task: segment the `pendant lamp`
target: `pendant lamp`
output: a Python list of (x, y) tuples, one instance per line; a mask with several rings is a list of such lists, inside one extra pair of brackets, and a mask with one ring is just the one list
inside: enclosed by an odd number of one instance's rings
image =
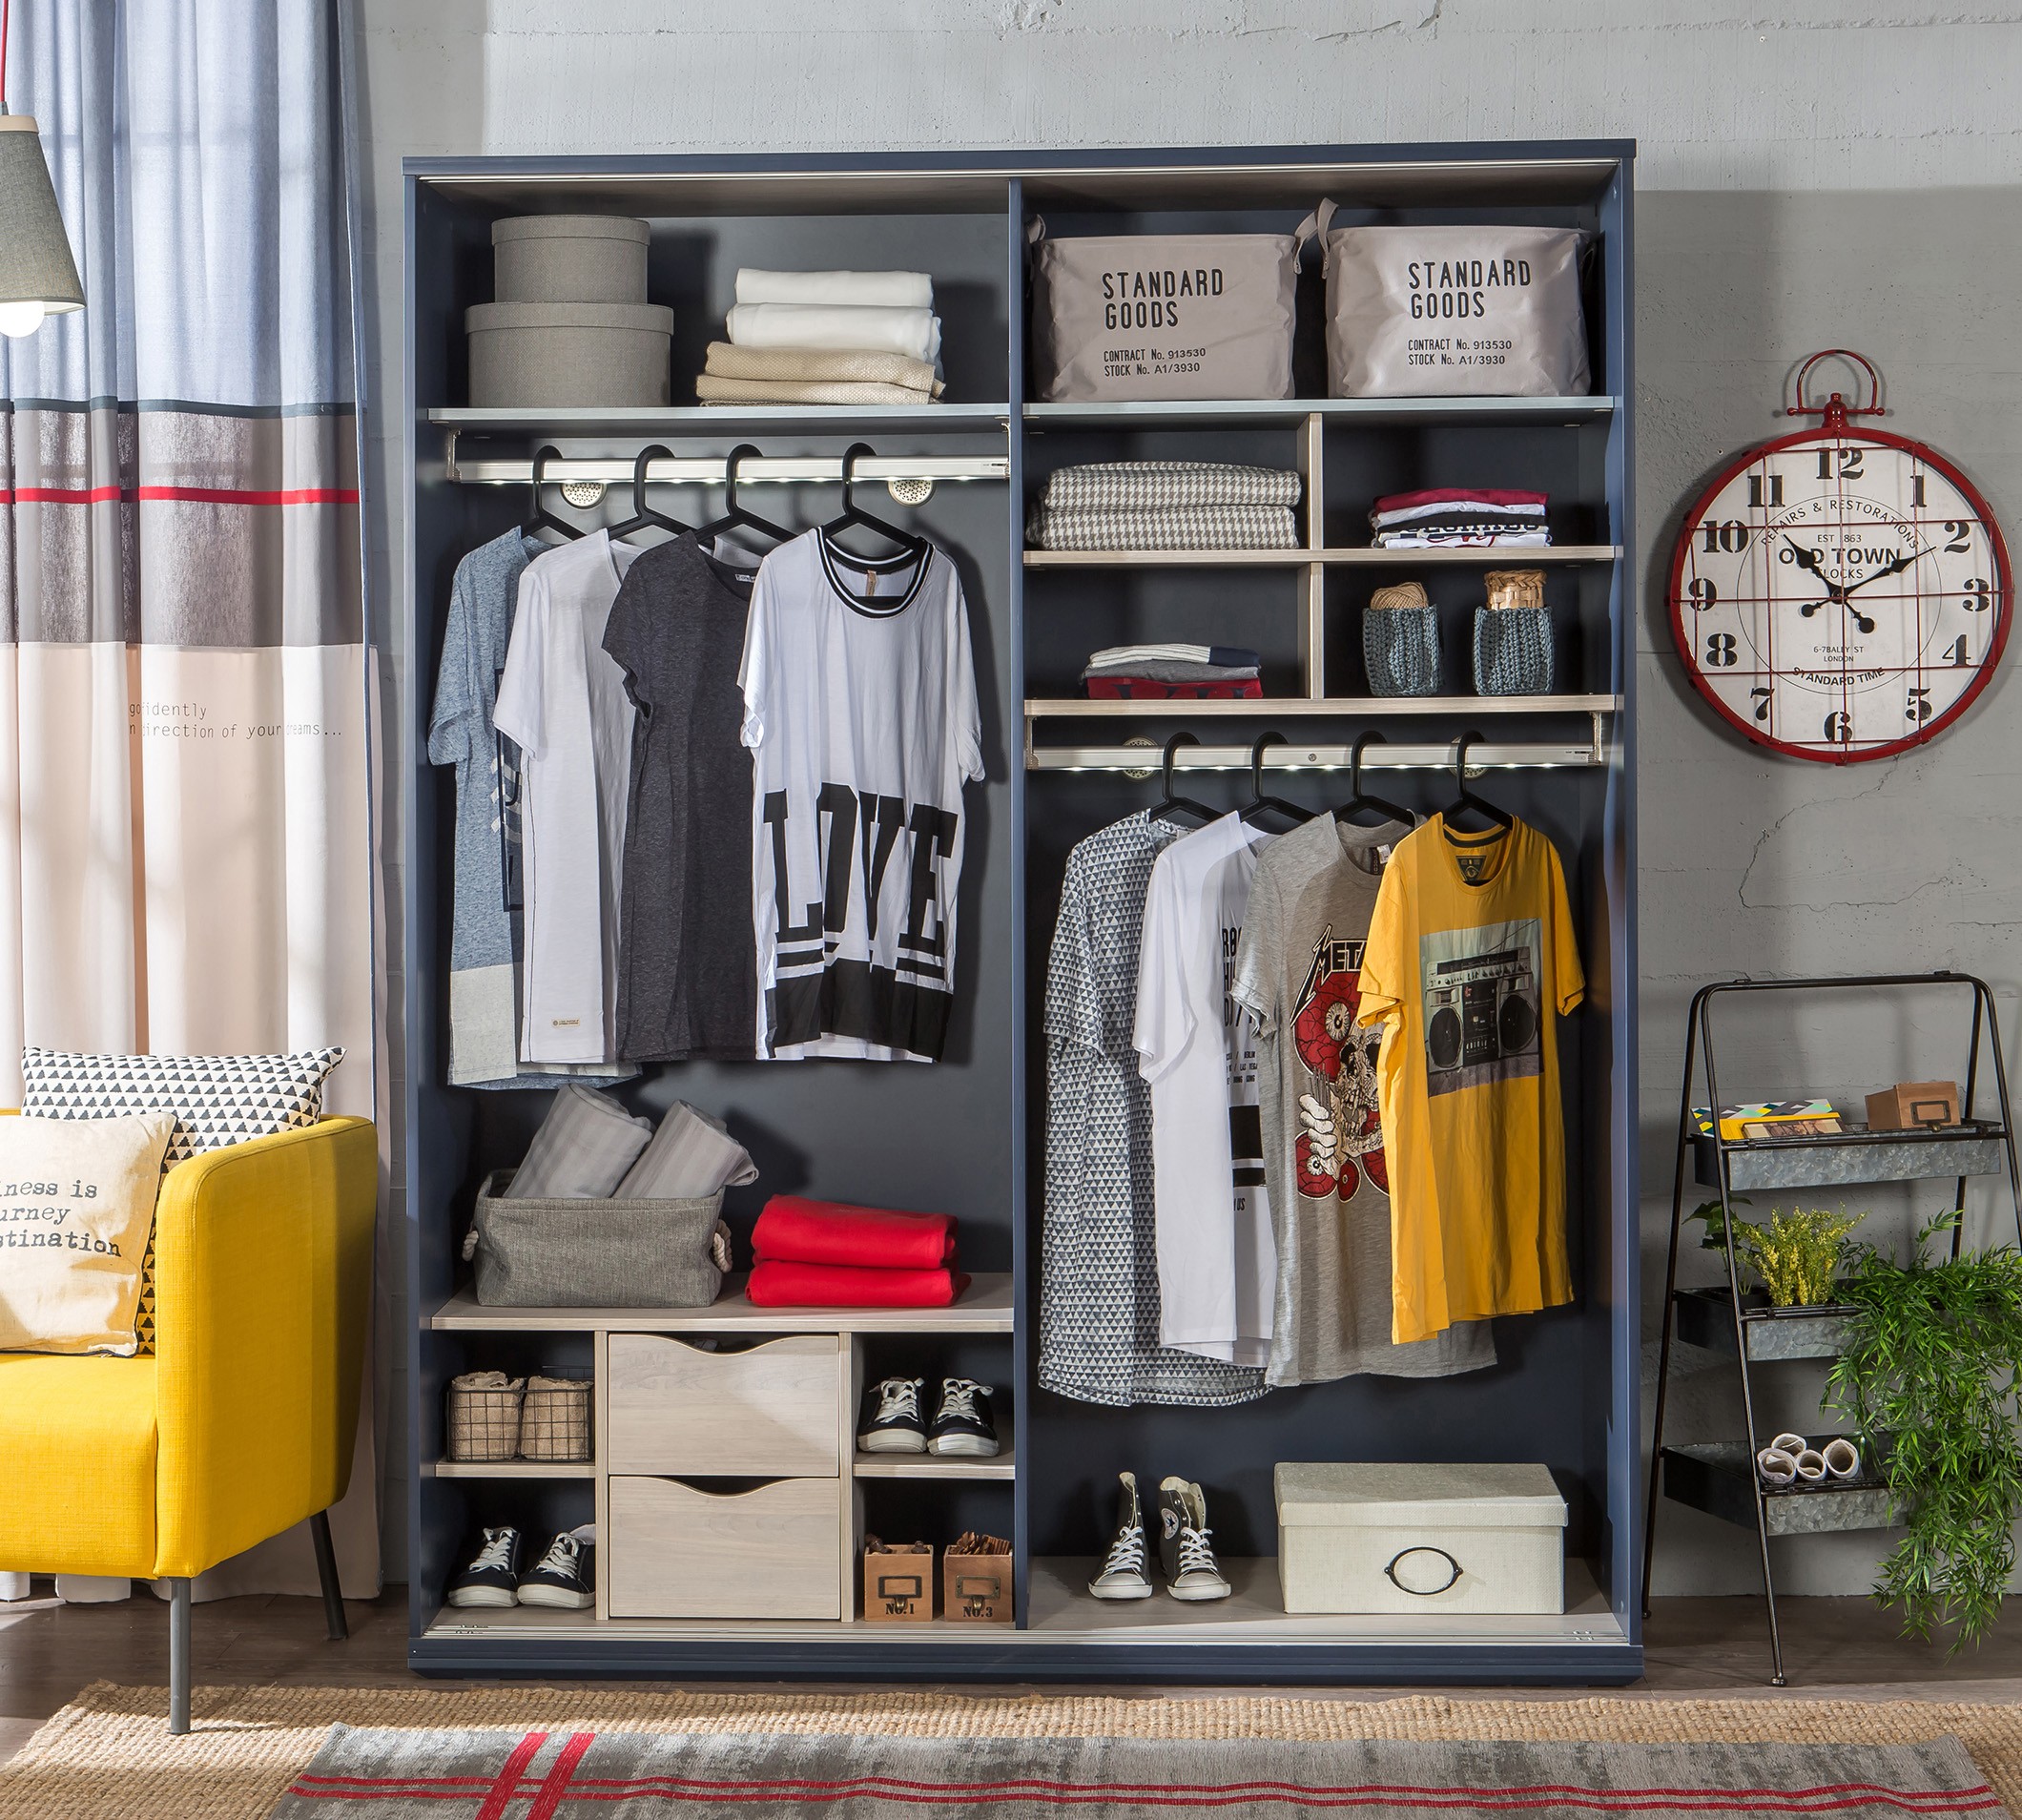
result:
[(48, 314), (82, 309), (85, 300), (33, 117), (6, 114), (4, 96), (8, 20), (5, 0), (0, 0), (0, 334), (18, 337), (33, 334)]

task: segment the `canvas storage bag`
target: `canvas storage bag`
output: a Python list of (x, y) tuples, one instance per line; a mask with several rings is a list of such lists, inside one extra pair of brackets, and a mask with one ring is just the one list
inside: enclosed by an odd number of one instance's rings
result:
[(724, 1274), (715, 1237), (723, 1193), (691, 1199), (649, 1201), (596, 1199), (515, 1199), (505, 1196), (512, 1170), (490, 1174), (480, 1189), (464, 1255), (474, 1261), (476, 1298), (485, 1306), (552, 1307), (693, 1308), (712, 1304)]
[(1207, 235), (1046, 238), (1042, 218), (1028, 225), (1033, 275), (1032, 351), (1036, 396), (1044, 403), (1078, 403), (1158, 400), (1274, 400), (1291, 397), (1295, 288), (1301, 238), (1292, 235)]
[(1590, 390), (1590, 374), (1579, 281), (1582, 234), (1575, 229), (1500, 225), (1329, 227), (1336, 204), (1326, 200), (1302, 226), (1300, 235), (1316, 232), (1323, 242), (1329, 392), (1335, 397), (1488, 396), (1581, 396)]

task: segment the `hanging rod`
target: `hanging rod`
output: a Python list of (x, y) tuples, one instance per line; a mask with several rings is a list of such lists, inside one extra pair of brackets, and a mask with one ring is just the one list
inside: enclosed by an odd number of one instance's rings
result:
[[(1502, 744), (1474, 743), (1469, 746), (1467, 771), (1470, 776), (1492, 770), (1595, 768), (1612, 763), (1616, 750), (1598, 742)], [(1035, 771), (1157, 773), (1164, 761), (1162, 746), (1150, 742), (1134, 746), (1039, 746), (1027, 743), (1024, 768)], [(1372, 744), (1363, 749), (1362, 770), (1453, 770), (1455, 746)], [(1351, 746), (1301, 744), (1268, 747), (1263, 757), (1264, 768), (1278, 771), (1347, 771), (1352, 759)], [(1182, 746), (1172, 756), (1175, 770), (1248, 772), (1252, 764), (1249, 746)]]
[[(854, 466), (855, 478), (868, 483), (1000, 481), (1008, 479), (1009, 462), (1004, 456), (862, 456)], [(737, 484), (839, 484), (843, 472), (839, 456), (749, 457), (737, 465)], [(629, 485), (633, 477), (633, 458), (607, 457), (552, 458), (543, 465), (543, 480), (556, 484)], [(445, 460), (445, 478), (459, 484), (528, 486), (533, 478), (531, 458), (459, 460), (452, 437)], [(650, 485), (722, 486), (727, 472), (723, 456), (657, 458), (649, 464), (647, 478)]]

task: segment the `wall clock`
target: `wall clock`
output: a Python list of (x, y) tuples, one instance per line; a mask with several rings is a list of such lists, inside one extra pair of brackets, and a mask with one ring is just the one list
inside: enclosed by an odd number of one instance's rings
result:
[[(2011, 569), (2002, 533), (1983, 497), (1957, 467), (1927, 445), (1849, 421), (1880, 415), (1878, 376), (1865, 358), (1835, 348), (1811, 356), (1799, 370), (1793, 416), (1819, 415), (1822, 424), (1751, 448), (1719, 474), (1687, 514), (1674, 553), (1670, 584), (1674, 636), (1686, 674), (1721, 716), (1750, 739), (1788, 755), (1835, 764), (1888, 757), (1931, 740), (1959, 717), (1991, 679), (2006, 643), (2012, 602)], [(1837, 391), (1823, 404), (1806, 403), (1804, 384), (1814, 363), (1834, 355), (1856, 362), (1868, 374), (1869, 403), (1850, 407)]]

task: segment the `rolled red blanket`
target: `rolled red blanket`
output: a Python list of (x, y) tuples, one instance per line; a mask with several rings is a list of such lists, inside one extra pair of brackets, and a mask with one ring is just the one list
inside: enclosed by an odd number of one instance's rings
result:
[(753, 1245), (757, 1259), (853, 1267), (929, 1271), (953, 1267), (956, 1255), (955, 1220), (951, 1216), (866, 1208), (791, 1195), (774, 1195), (767, 1202), (753, 1229)]
[(756, 1307), (888, 1308), (936, 1308), (949, 1306), (970, 1283), (967, 1275), (945, 1269), (888, 1269), (804, 1263), (785, 1260), (760, 1260), (751, 1274), (746, 1291), (749, 1301)]

